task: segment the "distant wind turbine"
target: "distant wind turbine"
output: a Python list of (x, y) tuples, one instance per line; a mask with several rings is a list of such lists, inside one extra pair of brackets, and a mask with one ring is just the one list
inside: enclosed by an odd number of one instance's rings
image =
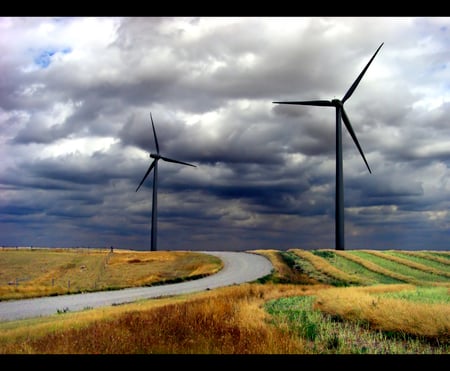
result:
[(343, 120), (346, 127), (358, 149), (370, 173), (370, 169), (349, 119), (344, 109), (344, 102), (349, 99), (360, 82), (363, 76), (384, 43), (382, 43), (378, 48), (370, 60), (344, 96), (341, 100), (337, 99), (329, 100), (298, 101), (284, 102), (272, 102), (278, 104), (302, 105), (336, 107), (336, 185), (335, 208), (335, 250), (345, 250), (344, 235), (344, 204), (343, 181), (343, 168), (342, 145), (342, 130), (341, 119)]
[(151, 113), (150, 112), (150, 116), (152, 125), (156, 148), (156, 154), (151, 153), (150, 157), (154, 159), (151, 163), (148, 169), (139, 185), (136, 190), (137, 192), (153, 168), (154, 170), (153, 177), (153, 188), (152, 211), (151, 236), (151, 251), (157, 251), (157, 199), (158, 161), (161, 159), (165, 161), (175, 163), (196, 167), (196, 166), (188, 163), (168, 158), (160, 155), (159, 146), (154, 124)]

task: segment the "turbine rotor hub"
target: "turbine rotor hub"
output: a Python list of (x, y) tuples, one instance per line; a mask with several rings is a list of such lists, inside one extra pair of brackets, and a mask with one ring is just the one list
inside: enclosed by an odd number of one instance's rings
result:
[(336, 107), (341, 106), (342, 108), (343, 104), (342, 101), (338, 99), (334, 99), (330, 102)]
[(150, 156), (151, 158), (158, 159), (160, 158), (160, 155), (159, 154), (155, 154), (151, 153)]

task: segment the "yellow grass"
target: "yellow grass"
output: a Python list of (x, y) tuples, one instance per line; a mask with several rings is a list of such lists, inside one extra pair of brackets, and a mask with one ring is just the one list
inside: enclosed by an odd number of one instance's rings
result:
[(269, 323), (270, 317), (263, 308), (263, 304), (269, 299), (297, 295), (309, 295), (314, 294), (325, 286), (279, 285), (243, 284), (180, 297), (144, 301), (113, 308), (94, 309), (84, 312), (60, 315), (61, 319), (55, 322), (55, 315), (50, 319), (30, 323), (26, 326), (18, 326), (21, 321), (17, 321), (14, 328), (0, 327), (0, 353), (67, 354), (79, 353), (84, 354), (100, 353), (105, 354), (160, 353), (181, 354), (254, 354), (265, 353), (300, 354), (304, 352), (304, 340), (284, 332)]
[(111, 253), (109, 249), (89, 251), (75, 249), (39, 249), (35, 250), (19, 249), (0, 249), (0, 300), (5, 300), (110, 289), (141, 286), (176, 280), (192, 279), (215, 273), (223, 268), (223, 262), (217, 257), (201, 253), (181, 251), (136, 251), (116, 249)]
[(318, 292), (316, 297), (315, 308), (323, 312), (351, 321), (368, 323), (372, 329), (388, 331), (429, 338), (438, 338), (450, 341), (450, 307), (446, 304), (429, 304), (390, 298), (379, 297), (373, 294), (411, 289), (415, 289), (413, 285), (379, 285), (370, 287), (358, 287), (332, 288)]

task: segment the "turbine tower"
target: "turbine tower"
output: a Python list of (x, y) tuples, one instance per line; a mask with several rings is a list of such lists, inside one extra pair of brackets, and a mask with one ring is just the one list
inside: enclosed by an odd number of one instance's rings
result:
[(371, 171), (348, 117), (344, 109), (344, 104), (351, 96), (355, 90), (375, 57), (384, 43), (382, 43), (378, 48), (370, 60), (341, 100), (338, 99), (328, 100), (296, 101), (272, 102), (278, 104), (304, 105), (315, 106), (336, 107), (336, 161), (335, 218), (335, 250), (345, 250), (344, 231), (344, 201), (343, 178), (342, 136), (342, 127), (341, 120), (343, 120), (347, 129), (358, 149), (370, 173)]
[(156, 150), (156, 154), (151, 153), (150, 157), (154, 159), (151, 163), (148, 169), (139, 185), (136, 190), (137, 192), (151, 171), (154, 169), (153, 176), (153, 187), (152, 210), (151, 237), (151, 251), (157, 251), (157, 192), (158, 170), (158, 161), (161, 159), (168, 162), (176, 163), (196, 167), (196, 166), (188, 163), (168, 158), (160, 155), (159, 146), (154, 124), (151, 113), (150, 114), (153, 131), (155, 142)]

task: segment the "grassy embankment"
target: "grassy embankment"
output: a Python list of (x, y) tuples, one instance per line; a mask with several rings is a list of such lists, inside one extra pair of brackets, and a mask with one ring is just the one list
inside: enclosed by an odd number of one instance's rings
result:
[[(252, 251), (270, 258), (275, 268), (271, 275), (255, 282), (170, 298), (151, 299), (125, 305), (56, 314), (49, 317), (0, 323), (0, 353), (96, 353), (235, 354), (327, 354), (448, 354), (450, 349), (450, 280), (449, 276), (450, 252), (370, 251), (348, 251), (291, 249), (287, 251), (267, 250)], [(107, 263), (106, 270), (112, 265)]]

